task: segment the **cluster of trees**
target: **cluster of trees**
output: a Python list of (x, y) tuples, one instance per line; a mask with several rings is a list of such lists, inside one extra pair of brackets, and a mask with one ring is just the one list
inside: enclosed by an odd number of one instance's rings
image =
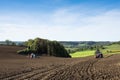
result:
[(12, 46), (15, 46), (16, 44), (16, 43), (10, 40), (4, 40), (6, 41), (2, 41), (1, 40), (0, 45)]
[(56, 41), (50, 41), (45, 39), (37, 38), (33, 40), (31, 39), (25, 42), (25, 45), (27, 48), (23, 50), (18, 51), (19, 54), (25, 54), (26, 55), (33, 52), (37, 55), (39, 56), (42, 55), (52, 56), (61, 57), (71, 57), (64, 47), (63, 45)]
[(4, 41), (0, 41), (0, 45), (3, 46), (22, 46), (23, 47), (24, 46), (24, 42), (22, 41), (12, 41), (8, 39)]

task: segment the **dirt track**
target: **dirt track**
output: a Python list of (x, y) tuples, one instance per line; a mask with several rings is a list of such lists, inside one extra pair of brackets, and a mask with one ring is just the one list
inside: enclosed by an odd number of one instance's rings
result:
[[(106, 56), (105, 58), (101, 59), (94, 59), (94, 57), (80, 58), (76, 58), (72, 59), (68, 58), (67, 59), (63, 58), (47, 57), (42, 57), (35, 59), (28, 59), (27, 57), (21, 56), (20, 57), (15, 53), (14, 53), (11, 54), (14, 55), (14, 56), (10, 57), (5, 58), (5, 55), (3, 58), (3, 54), (7, 53), (5, 52), (0, 53), (1, 56), (2, 54), (2, 57), (0, 60), (0, 79), (3, 80), (120, 80), (120, 55), (114, 55)], [(15, 52), (16, 49), (10, 48), (11, 47), (6, 47), (12, 49), (9, 51), (6, 51), (10, 54), (12, 50), (13, 49), (13, 52)], [(0, 47), (0, 50), (3, 50), (2, 47)], [(19, 49), (18, 47), (17, 51)], [(15, 48), (17, 47), (13, 47)], [(4, 48), (5, 50), (5, 47)]]

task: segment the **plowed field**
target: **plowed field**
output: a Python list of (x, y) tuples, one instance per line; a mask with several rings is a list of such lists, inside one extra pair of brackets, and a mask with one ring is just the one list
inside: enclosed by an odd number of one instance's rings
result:
[(0, 80), (120, 80), (120, 55), (117, 54), (105, 56), (105, 58), (99, 59), (95, 59), (94, 57), (78, 58), (65, 58), (47, 57), (41, 57), (34, 59), (30, 59), (25, 56), (18, 55), (16, 52), (18, 50), (22, 49), (22, 47), (1, 46), (0, 46)]

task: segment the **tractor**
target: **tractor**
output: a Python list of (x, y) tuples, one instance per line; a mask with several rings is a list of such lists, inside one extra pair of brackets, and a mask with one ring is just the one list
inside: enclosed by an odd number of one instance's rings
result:
[(103, 58), (103, 54), (101, 53), (99, 49), (97, 49), (95, 53), (95, 58)]

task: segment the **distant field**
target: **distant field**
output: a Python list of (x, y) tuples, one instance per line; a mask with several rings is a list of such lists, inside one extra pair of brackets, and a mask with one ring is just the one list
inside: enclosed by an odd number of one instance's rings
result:
[[(106, 46), (105, 47), (106, 49), (100, 51), (104, 54), (120, 54), (120, 45), (118, 44), (112, 44), (114, 45)], [(90, 51), (92, 50), (88, 50), (86, 51), (81, 51), (70, 54), (73, 58), (76, 57), (83, 57), (90, 56), (94, 55), (95, 51), (95, 50)]]
[(107, 48), (109, 50), (120, 50), (120, 45), (118, 44), (112, 44), (114, 45), (106, 46), (104, 47)]
[(114, 45), (106, 46), (104, 47), (107, 49), (103, 50), (101, 50), (105, 53), (119, 53), (120, 51), (120, 45), (118, 44), (112, 44)]

